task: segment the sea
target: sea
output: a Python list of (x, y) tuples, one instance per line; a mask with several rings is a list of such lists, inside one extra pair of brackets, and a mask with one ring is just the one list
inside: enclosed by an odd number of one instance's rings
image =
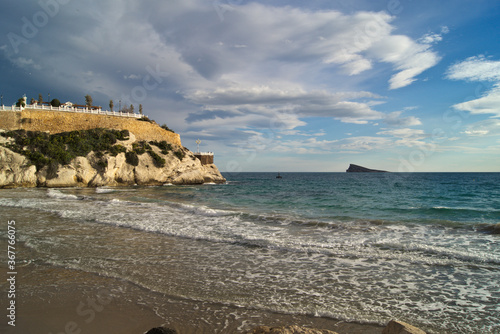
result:
[[(136, 186), (123, 188), (33, 188), (0, 190), (0, 212), (2, 229), (6, 230), (7, 220), (17, 220), (16, 241), (30, 256), (19, 255), (25, 266), (66, 268), (131, 283), (152, 294), (179, 300), (210, 303), (260, 313), (300, 315), (366, 324), (385, 324), (392, 319), (405, 321), (432, 333), (500, 334), (500, 234), (496, 234), (500, 223), (500, 173), (281, 173), (282, 178), (276, 178), (277, 173), (224, 173), (227, 183), (190, 186), (167, 185), (155, 187)], [(242, 322), (235, 327), (245, 329), (245, 322), (233, 316), (229, 321)], [(7, 244), (8, 237), (4, 230), (1, 235), (2, 248)], [(225, 333), (223, 323), (219, 329), (215, 324), (212, 332)], [(6, 258), (2, 255), (1, 266), (6, 267)]]

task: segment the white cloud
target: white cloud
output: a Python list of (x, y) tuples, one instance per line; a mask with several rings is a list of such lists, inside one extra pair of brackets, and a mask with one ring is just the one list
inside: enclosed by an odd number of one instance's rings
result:
[(428, 44), (433, 44), (439, 42), (443, 40), (443, 35), (449, 33), (449, 29), (447, 26), (443, 26), (440, 33), (430, 33), (426, 34), (419, 39), (418, 41), (419, 43)]
[(376, 133), (382, 135), (388, 135), (399, 139), (394, 142), (395, 145), (413, 147), (427, 145), (423, 140), (429, 137), (424, 131), (425, 130), (406, 128), (401, 128), (399, 129), (386, 130)]
[[(232, 4), (227, 8), (215, 8), (211, 2), (197, 0), (169, 3), (157, 0), (150, 0), (146, 6), (141, 2), (131, 0), (122, 2), (91, 2), (84, 0), (77, 3), (72, 2), (61, 8), (60, 14), (38, 33), (37, 38), (22, 46), (23, 58), (17, 59), (7, 53), (7, 58), (21, 66), (35, 66), (40, 78), (48, 78), (62, 87), (91, 92), (96, 91), (113, 99), (122, 93), (129, 94), (138, 80), (147, 76), (146, 67), (159, 65), (163, 71), (171, 74), (165, 81), (170, 93), (225, 88), (230, 81), (245, 85), (245, 81), (256, 83), (276, 81), (290, 82), (312, 93), (317, 82), (311, 85), (312, 78), (330, 73), (333, 80), (343, 70), (349, 75), (359, 75), (376, 66), (379, 61), (391, 63), (397, 73), (391, 80), (391, 88), (398, 88), (410, 84), (418, 74), (430, 66), (430, 60), (414, 61), (417, 56), (433, 58), (434, 52), (405, 36), (393, 35), (392, 17), (385, 12), (358, 12), (346, 14), (333, 10), (308, 10), (289, 6), (277, 7), (256, 3), (241, 5)], [(337, 99), (335, 103), (309, 103), (312, 115), (325, 114), (350, 122), (360, 122), (380, 118), (380, 114), (372, 110), (368, 103)], [(90, 71), (100, 76), (82, 78), (77, 72)], [(288, 87), (273, 84), (284, 92)], [(281, 100), (289, 104), (288, 97), (283, 96)], [(227, 101), (226, 104), (245, 104)]]
[(141, 79), (141, 76), (136, 74), (130, 74), (129, 76), (125, 75), (122, 77), (126, 80), (136, 80)]
[(384, 61), (394, 63), (396, 68), (401, 71), (391, 77), (389, 81), (390, 85), (390, 89), (395, 89), (404, 87), (409, 85), (417, 79), (414, 78), (426, 70), (436, 65), (440, 59), (438, 55), (430, 50), (428, 45), (416, 43), (404, 36), (393, 36), (387, 40), (384, 44), (377, 46), (380, 48), (385, 48), (386, 50), (383, 59)]
[(274, 117), (278, 111), (282, 115), (294, 115), (294, 117), (329, 117), (350, 123), (365, 123), (371, 120), (382, 119), (385, 115), (370, 108), (371, 104), (376, 101), (361, 102), (351, 101), (364, 98), (376, 99), (380, 96), (367, 92), (355, 92), (331, 93), (324, 91), (308, 91), (298, 88), (293, 88), (285, 90), (266, 86), (237, 86), (239, 87), (218, 88), (211, 90), (197, 90), (186, 94), (185, 98), (197, 104), (203, 105), (204, 112), (198, 114), (199, 118), (192, 114), (191, 120), (204, 119), (207, 111), (231, 110), (231, 116), (236, 117), (248, 113)]
[(419, 129), (403, 128), (400, 129), (386, 130), (378, 132), (377, 134), (382, 134), (389, 135), (401, 138), (423, 138), (426, 136), (424, 131)]
[[(193, 11), (174, 16), (169, 12), (159, 10), (153, 19), (155, 28), (160, 35), (169, 37), (170, 41), (182, 55), (182, 59), (195, 69), (203, 77), (212, 80), (239, 73), (247, 73), (253, 76), (255, 72), (271, 77), (284, 73), (291, 63), (303, 68), (297, 76), (302, 76), (310, 71), (313, 65), (321, 71), (332, 65), (337, 65), (349, 75), (358, 75), (374, 67), (378, 61), (391, 63), (396, 73), (390, 84), (391, 89), (403, 87), (414, 81), (416, 76), (436, 64), (439, 58), (429, 44), (414, 41), (406, 36), (392, 34), (394, 28), (391, 24), (393, 17), (384, 12), (362, 12), (347, 14), (332, 10), (313, 11), (290, 7), (277, 7), (256, 3), (250, 3), (245, 5), (231, 6), (231, 10), (225, 12), (222, 21), (217, 22), (218, 17), (206, 12), (214, 9), (202, 6)], [(197, 19), (196, 28), (192, 26), (193, 17)], [(322, 62), (324, 66), (317, 66)]]
[(434, 66), (439, 62), (440, 58), (437, 54), (430, 49), (432, 47), (427, 43), (418, 43), (406, 36), (402, 35), (390, 35), (374, 44), (368, 51), (370, 54), (384, 62), (392, 63), (399, 72), (393, 75), (390, 80), (390, 89), (395, 89), (407, 86), (416, 80), (415, 77), (430, 68)]
[(482, 55), (471, 57), (463, 61), (450, 66), (447, 71), (446, 76), (448, 79), (457, 80), (480, 81), (500, 82), (500, 61), (494, 61), (488, 59)]
[[(440, 59), (427, 42), (394, 33), (393, 17), (384, 12), (362, 12), (344, 13), (333, 10), (315, 10), (289, 6), (277, 7), (253, 2), (216, 9), (212, 1), (192, 0), (168, 2), (157, 0), (99, 1), (80, 0), (61, 7), (61, 12), (28, 43), (21, 45), (23, 57), (17, 58), (7, 50), (9, 45), (0, 47), (9, 62), (38, 71), (32, 75), (40, 82), (52, 82), (51, 92), (89, 94), (105, 103), (113, 98), (117, 106), (122, 94), (130, 96), (146, 88), (147, 97), (142, 100), (136, 99), (128, 103), (153, 105), (154, 112), (149, 114), (161, 122), (168, 117), (169, 126), (185, 131), (188, 136), (202, 130), (205, 136), (219, 135), (230, 142), (232, 138), (246, 138), (251, 135), (240, 130), (274, 131), (277, 135), (291, 134), (313, 117), (325, 117), (348, 123), (365, 124), (380, 121), (392, 126), (407, 127), (421, 124), (415, 116), (404, 117), (398, 112), (387, 115), (376, 110), (375, 106), (386, 99), (368, 91), (358, 91), (345, 83), (360, 81), (373, 70), (390, 67), (390, 88), (394, 89), (410, 85), (419, 74), (435, 64)], [(390, 139), (384, 138), (358, 137), (339, 143), (353, 150), (373, 148)], [(308, 146), (318, 150), (321, 142), (326, 148), (328, 141), (308, 142)], [(155, 76), (150, 70), (163, 75), (156, 80), (142, 81)], [(16, 5), (21, 14), (24, 6)], [(306, 135), (299, 131), (296, 135)]]
[(496, 119), (488, 119), (468, 125), (463, 133), (469, 136), (481, 137), (486, 136), (496, 136), (500, 135), (500, 120)]
[(468, 111), (472, 114), (490, 114), (495, 115), (492, 117), (500, 117), (500, 61), (496, 61), (490, 60), (482, 55), (468, 58), (466, 60), (453, 65), (448, 70), (446, 76), (449, 79), (456, 80), (479, 81), (483, 81), (496, 82), (492, 89), (488, 91), (481, 97), (476, 99), (453, 105), (452, 107), (459, 110)]
[(30, 58), (30, 59), (23, 57), (16, 57), (18, 58), (13, 58), (12, 61), (15, 65), (21, 68), (28, 70), (41, 70), (42, 68), (42, 66), (38, 64), (36, 64), (34, 60)]
[(407, 127), (421, 125), (421, 120), (414, 116), (402, 117), (401, 118), (402, 111), (397, 111), (388, 114), (385, 116), (384, 121), (387, 124), (391, 126), (403, 127)]
[[(291, 152), (301, 154), (313, 154), (338, 153), (360, 153), (377, 150), (385, 149), (393, 145), (393, 140), (389, 138), (385, 137), (362, 136), (346, 138), (337, 140), (319, 140), (313, 137), (306, 140), (275, 140), (275, 138), (270, 138), (261, 133), (253, 133), (253, 136), (246, 142), (253, 143), (261, 143), (258, 147), (262, 150), (274, 152)], [(247, 149), (251, 150), (256, 148), (256, 145), (252, 145)]]
[(353, 153), (358, 152), (369, 151), (373, 150), (386, 148), (391, 145), (392, 141), (390, 138), (380, 137), (362, 136), (354, 137), (346, 138), (340, 141), (337, 146), (339, 150), (351, 152)]
[(493, 117), (500, 117), (500, 85), (497, 84), (494, 88), (487, 92), (483, 97), (473, 100), (453, 105), (453, 108), (464, 111), (468, 111), (472, 114), (493, 114), (492, 118)]

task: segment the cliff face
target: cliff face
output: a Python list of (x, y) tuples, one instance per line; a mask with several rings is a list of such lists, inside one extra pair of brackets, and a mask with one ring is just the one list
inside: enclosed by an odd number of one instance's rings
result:
[[(91, 152), (84, 156), (79, 156), (71, 160), (69, 164), (55, 166), (45, 166), (39, 169), (24, 156), (11, 150), (4, 146), (12, 140), (0, 136), (0, 188), (25, 187), (87, 187), (145, 185), (184, 184), (221, 183), (226, 182), (214, 164), (202, 166), (201, 162), (189, 150), (174, 146), (177, 151), (183, 150), (185, 156), (181, 157), (175, 154), (173, 150), (166, 152), (151, 144), (151, 149), (157, 156), (164, 160), (164, 164), (160, 168), (150, 153), (138, 154), (136, 164), (130, 164), (127, 160), (125, 151), (114, 156), (108, 153), (102, 154)], [(130, 132), (129, 139), (116, 142), (129, 151), (133, 150), (134, 146), (138, 141), (134, 134)]]
[(349, 168), (345, 171), (348, 172), (387, 172), (387, 171), (371, 169), (357, 165), (353, 164), (350, 164)]

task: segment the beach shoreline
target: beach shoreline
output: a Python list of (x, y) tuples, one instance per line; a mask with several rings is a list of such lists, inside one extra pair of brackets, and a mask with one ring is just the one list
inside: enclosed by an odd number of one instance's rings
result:
[[(19, 189), (3, 191), (0, 200), (2, 216), (16, 223), (16, 330), (11, 331), (4, 322), (1, 333), (91, 333), (144, 333), (152, 328), (162, 326), (175, 329), (179, 333), (244, 333), (258, 326), (280, 327), (292, 325), (330, 330), (339, 333), (380, 333), (390, 320), (400, 320), (431, 333), (496, 333), (498, 307), (494, 276), (498, 263), (498, 236), (475, 229), (479, 222), (493, 223), (498, 212), (488, 207), (463, 208), (454, 202), (458, 195), (436, 206), (434, 199), (420, 196), (428, 188), (421, 185), (439, 181), (436, 175), (416, 175), (402, 183), (404, 202), (396, 202), (401, 192), (380, 198), (375, 195), (364, 196), (354, 207), (345, 197), (349, 187), (359, 187), (347, 194), (351, 199), (363, 190), (386, 189), (377, 175), (368, 178), (342, 174), (314, 175), (291, 175), (277, 187), (268, 184), (265, 174), (246, 174), (228, 185), (189, 187), (133, 187), (118, 189)], [(440, 185), (455, 188), (490, 181), (478, 175), (452, 176)], [(479, 205), (489, 205), (467, 187), (465, 195), (474, 197)], [(322, 193), (326, 176), (334, 189)], [(0, 239), (0, 248), (6, 250), (8, 240), (5, 236)], [(5, 274), (7, 266), (6, 251), (0, 262)], [(397, 212), (397, 220), (390, 221), (386, 216)], [(9, 283), (4, 279), (0, 286), (7, 292)], [(411, 189), (420, 189), (416, 195), (406, 194)], [(5, 219), (1, 230), (9, 230)], [(415, 208), (408, 210), (407, 203), (414, 203)], [(292, 196), (299, 190), (301, 197)]]
[(375, 325), (342, 322), (334, 319), (301, 315), (290, 315), (250, 309), (207, 302), (193, 301), (167, 296), (149, 291), (125, 281), (76, 270), (47, 265), (30, 264), (18, 270), (19, 288), (17, 299), (17, 315), (15, 328), (4, 323), (0, 327), (1, 332), (7, 334), (34, 334), (45, 333), (50, 334), (73, 333), (142, 334), (154, 327), (163, 326), (174, 329), (180, 334), (203, 333), (245, 333), (258, 325), (275, 326), (297, 325), (313, 328), (329, 329), (340, 334), (381, 334), (383, 327)]

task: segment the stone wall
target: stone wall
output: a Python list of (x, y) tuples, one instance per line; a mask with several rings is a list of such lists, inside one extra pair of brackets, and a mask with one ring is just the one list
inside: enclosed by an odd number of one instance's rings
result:
[(29, 131), (39, 131), (48, 132), (52, 134), (56, 133), (79, 130), (87, 130), (97, 128), (104, 128), (120, 130), (128, 130), (134, 133), (137, 140), (147, 140), (166, 141), (170, 143), (182, 146), (179, 134), (174, 133), (163, 129), (157, 124), (139, 120), (135, 118), (128, 118), (116, 116), (110, 116), (69, 112), (26, 109), (22, 111), (0, 111), (0, 128), (7, 130), (14, 130), (23, 129)]
[(209, 155), (200, 154), (194, 153), (194, 156), (200, 160), (202, 165), (207, 165), (214, 164), (214, 156), (213, 154)]

